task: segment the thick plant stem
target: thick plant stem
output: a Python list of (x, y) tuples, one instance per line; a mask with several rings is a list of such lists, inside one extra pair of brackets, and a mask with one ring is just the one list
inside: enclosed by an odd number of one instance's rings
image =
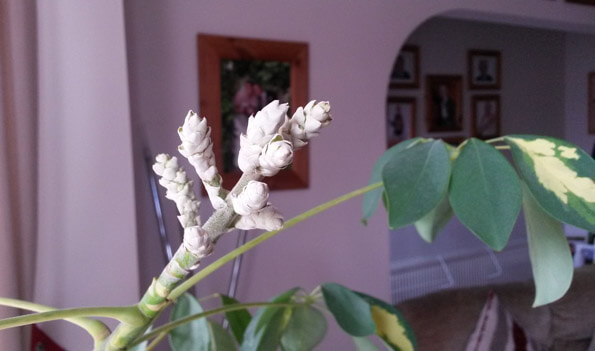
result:
[[(148, 327), (154, 320), (167, 306), (171, 300), (170, 293), (204, 257), (195, 256), (181, 244), (172, 259), (158, 277), (154, 280), (137, 305), (137, 309), (145, 318), (141, 323), (133, 325), (121, 322), (102, 346), (101, 350), (119, 350), (123, 349), (145, 332)], [(229, 228), (237, 216), (233, 210), (231, 203), (231, 194), (238, 194), (249, 181), (259, 179), (261, 175), (255, 174), (243, 174), (226, 199), (227, 206), (218, 210), (208, 219), (203, 228), (208, 234), (210, 239), (214, 242)]]
[[(109, 336), (110, 332), (109, 328), (105, 324), (98, 320), (82, 317), (74, 317), (72, 318), (65, 318), (65, 320), (82, 328), (90, 334), (94, 340), (95, 347), (97, 347), (103, 340)], [(3, 298), (0, 297), (0, 305), (36, 312), (45, 312), (56, 311), (56, 308), (17, 299)]]

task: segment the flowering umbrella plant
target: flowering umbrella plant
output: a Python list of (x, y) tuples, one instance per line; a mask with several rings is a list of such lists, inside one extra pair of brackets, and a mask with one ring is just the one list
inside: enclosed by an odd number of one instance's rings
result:
[[(274, 101), (249, 118), (246, 133), (241, 135), (238, 164), (243, 174), (233, 188), (226, 189), (217, 170), (207, 120), (190, 111), (178, 131), (181, 141), (179, 151), (194, 168), (201, 180), (215, 212), (203, 223), (198, 215), (200, 203), (193, 189), (193, 184), (174, 156), (158, 154), (153, 168), (166, 192), (166, 197), (174, 202), (179, 213), (178, 219), (184, 230), (183, 242), (159, 276), (154, 279), (139, 302), (131, 306), (58, 309), (20, 300), (0, 298), (0, 304), (36, 312), (0, 320), (0, 329), (62, 319), (84, 328), (94, 340), (94, 350), (151, 350), (167, 336), (173, 350), (311, 350), (323, 340), (328, 325), (322, 311), (328, 311), (344, 331), (352, 336), (357, 350), (378, 350), (369, 337), (376, 335), (376, 343), (389, 350), (417, 350), (413, 332), (403, 317), (393, 306), (376, 298), (335, 283), (324, 283), (310, 292), (295, 287), (265, 302), (244, 303), (220, 294), (221, 307), (204, 311), (195, 297), (187, 293), (191, 287), (226, 263), (286, 229), (337, 204), (363, 194), (363, 223), (375, 212), (381, 197), (388, 213), (390, 228), (399, 228), (414, 224), (422, 239), (431, 242), (454, 214), (475, 235), (494, 250), (503, 250), (521, 208), (526, 219), (529, 250), (536, 286), (535, 307), (558, 300), (568, 289), (572, 276), (572, 259), (560, 222), (565, 222), (595, 232), (595, 162), (583, 151), (571, 144), (557, 139), (527, 135), (512, 135), (485, 141), (471, 138), (456, 148), (439, 140), (420, 138), (407, 140), (387, 150), (378, 160), (373, 170), (369, 185), (329, 201), (285, 222), (281, 214), (269, 201), (269, 189), (262, 179), (275, 175), (292, 163), (294, 150), (304, 146), (331, 122), (329, 102), (312, 101), (288, 117), (288, 105)], [(213, 252), (219, 238), (227, 232), (236, 229), (263, 229), (268, 231), (223, 256), (189, 277), (204, 258)], [(172, 304), (170, 323), (154, 326), (155, 319)], [(229, 323), (230, 332), (206, 317), (223, 313)], [(118, 320), (119, 324), (113, 331), (95, 317), (106, 317)], [(511, 151), (516, 169), (501, 155), (501, 150)]]

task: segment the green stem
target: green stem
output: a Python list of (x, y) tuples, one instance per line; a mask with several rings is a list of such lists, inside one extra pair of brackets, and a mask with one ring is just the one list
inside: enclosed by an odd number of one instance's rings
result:
[(489, 139), (484, 142), (488, 143), (494, 143), (501, 142), (505, 141), (505, 137), (499, 137), (495, 138)]
[(496, 149), (501, 150), (509, 150), (510, 148), (510, 146), (506, 145), (502, 145), (504, 146), (495, 146)]
[[(111, 333), (109, 329), (105, 324), (98, 320), (82, 317), (75, 317), (73, 318), (65, 318), (65, 320), (82, 328), (88, 332), (93, 338), (96, 346)], [(0, 297), (0, 305), (36, 312), (45, 312), (56, 311), (56, 309), (52, 307), (21, 300), (8, 298), (4, 298)]]
[(146, 351), (151, 351), (169, 334), (166, 332), (164, 332), (160, 334), (147, 346)]
[(382, 186), (382, 182), (378, 182), (353, 191), (311, 209), (287, 221), (281, 229), (273, 231), (266, 232), (243, 245), (231, 251), (227, 254), (218, 259), (188, 279), (172, 290), (168, 297), (169, 300), (175, 300), (194, 285), (236, 257), (248, 251), (285, 230), (315, 215), (346, 201)]
[(0, 320), (0, 330), (15, 327), (44, 322), (62, 319), (81, 317), (104, 317), (116, 319), (122, 322), (131, 323), (137, 323), (137, 318), (134, 312), (137, 311), (136, 306), (126, 306), (124, 307), (90, 307), (82, 308), (60, 309), (8, 318)]
[(304, 305), (303, 303), (282, 303), (260, 302), (256, 302), (254, 303), (234, 304), (192, 315), (167, 323), (138, 338), (128, 345), (129, 347), (133, 347), (149, 339), (160, 336), (162, 333), (166, 334), (173, 329), (198, 319), (207, 317), (213, 315), (238, 310), (259, 307), (292, 307)]

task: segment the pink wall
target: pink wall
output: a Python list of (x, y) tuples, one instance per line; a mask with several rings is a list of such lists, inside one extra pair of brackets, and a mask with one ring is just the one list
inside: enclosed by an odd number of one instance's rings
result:
[[(138, 300), (138, 275), (130, 126), (123, 9), (119, 2), (65, 0), (61, 1), (38, 1), (39, 123), (39, 241), (37, 262), (35, 301), (58, 307), (94, 306), (131, 304)], [(41, 325), (68, 350), (92, 349), (92, 339), (78, 328), (64, 322), (55, 322)]]
[[(491, 17), (498, 21), (546, 26), (594, 28), (595, 9), (540, 0), (484, 2), (457, 0), (442, 2), (423, 2), (411, 0), (387, 1), (284, 1), (265, 0), (254, 2), (221, 1), (209, 2), (128, 0), (125, 4), (135, 157), (140, 259), (143, 264), (141, 284), (146, 285), (152, 275), (157, 274), (161, 264), (152, 209), (148, 201), (148, 187), (139, 151), (147, 145), (153, 153), (164, 152), (175, 153), (178, 142), (175, 131), (188, 108), (197, 108), (198, 95), (197, 76), (196, 33), (203, 33), (309, 42), (310, 48), (310, 97), (331, 100), (335, 121), (311, 146), (311, 184), (308, 190), (276, 192), (271, 199), (289, 218), (315, 205), (365, 184), (374, 161), (384, 151), (384, 104), (390, 68), (400, 46), (419, 24), (436, 14), (451, 11), (452, 15), (472, 18)], [(310, 290), (321, 282), (334, 281), (388, 299), (389, 242), (384, 215), (375, 216), (365, 228), (360, 223), (360, 200), (354, 200), (294, 228), (247, 254), (238, 293), (240, 300), (261, 300), (297, 284)], [(200, 295), (226, 290), (227, 269), (205, 280), (199, 289)], [(217, 257), (235, 242), (231, 235), (220, 244), (213, 256)], [(175, 209), (169, 204), (165, 212), (169, 217), (168, 227), (175, 232)], [(348, 341), (343, 336), (334, 349), (345, 349)], [(203, 208), (204, 216), (210, 212)]]

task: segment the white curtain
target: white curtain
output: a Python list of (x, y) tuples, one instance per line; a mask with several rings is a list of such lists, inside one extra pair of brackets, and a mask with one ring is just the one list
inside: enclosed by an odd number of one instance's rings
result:
[[(0, 0), (0, 198), (0, 296), (31, 299), (33, 295), (33, 282), (36, 252), (36, 228), (37, 220), (36, 195), (37, 173), (37, 98), (35, 1), (31, 0)], [(0, 344), (2, 349), (11, 350), (27, 349), (27, 329), (12, 329), (0, 332)], [(0, 308), (0, 318), (14, 315), (18, 312), (13, 309)]]

